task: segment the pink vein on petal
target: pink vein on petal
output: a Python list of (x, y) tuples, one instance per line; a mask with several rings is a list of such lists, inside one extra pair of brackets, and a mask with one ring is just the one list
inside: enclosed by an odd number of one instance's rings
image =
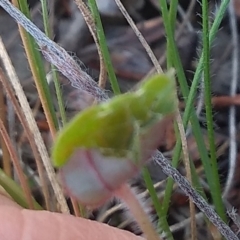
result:
[(113, 192), (114, 190), (103, 178), (96, 168), (96, 167), (93, 160), (91, 152), (88, 150), (87, 150), (83, 153), (85, 153), (86, 159), (90, 160), (89, 161), (89, 165), (92, 166), (92, 167), (96, 174), (99, 179), (103, 185), (109, 192)]

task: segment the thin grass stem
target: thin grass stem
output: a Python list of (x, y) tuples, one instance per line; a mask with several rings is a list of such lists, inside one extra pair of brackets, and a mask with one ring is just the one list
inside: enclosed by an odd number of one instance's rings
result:
[[(20, 25), (19, 27), (19, 31), (23, 42), (24, 48), (26, 52), (27, 57), (34, 79), (43, 108), (49, 125), (50, 131), (53, 137), (56, 135), (56, 129), (58, 128), (58, 124), (50, 92), (49, 87), (46, 80), (44, 67), (39, 52), (38, 52), (36, 43), (33, 37), (28, 34)], [(20, 7), (21, 11), (30, 19), (30, 15), (28, 7), (26, 0), (21, 1), (13, 0), (14, 5), (18, 7)]]
[[(29, 205), (25, 194), (19, 185), (11, 178), (0, 168), (0, 184), (9, 195), (11, 196), (14, 201), (24, 208), (29, 208)], [(42, 208), (33, 198), (33, 203), (35, 211), (36, 210), (42, 210)]]
[(3, 138), (8, 150), (12, 160), (14, 167), (16, 170), (21, 186), (25, 194), (28, 205), (28, 206), (30, 209), (34, 209), (33, 199), (32, 198), (30, 189), (28, 185), (27, 181), (20, 164), (20, 161), (17, 155), (16, 151), (13, 147), (11, 140), (4, 125), (4, 124), (0, 118), (0, 130), (2, 138)]
[(203, 37), (203, 67), (205, 100), (205, 104), (207, 123), (208, 140), (210, 148), (210, 156), (211, 166), (210, 164), (211, 169), (212, 179), (213, 181), (211, 185), (211, 192), (216, 210), (220, 217), (226, 221), (226, 216), (223, 203), (221, 196), (221, 189), (219, 176), (218, 172), (218, 168), (216, 151), (214, 133), (213, 115), (212, 111), (211, 98), (212, 97), (211, 92), (210, 69), (210, 52), (209, 29), (209, 20), (208, 22), (209, 15), (208, 4), (209, 4), (207, 0), (202, 0), (202, 15)]
[[(193, 108), (193, 104), (195, 97), (196, 91), (198, 84), (192, 85), (189, 93), (189, 91), (184, 73), (182, 68), (181, 63), (172, 32), (171, 27), (168, 23), (168, 10), (166, 1), (162, 0), (159, 0), (160, 6), (162, 10), (162, 13), (168, 38), (171, 43), (171, 47), (173, 50), (174, 67), (176, 68), (177, 73), (182, 93), (187, 104), (183, 117), (183, 124), (185, 129), (190, 118), (190, 122), (191, 120), (194, 135), (197, 143), (201, 159), (203, 163), (206, 174), (210, 188), (214, 191), (211, 168), (207, 151), (203, 140), (202, 135), (197, 117)], [(218, 13), (212, 27), (212, 29), (210, 32), (212, 38), (216, 32), (221, 21), (224, 13), (226, 9), (226, 2), (223, 1), (219, 9), (220, 13)], [(167, 212), (172, 191), (173, 181), (169, 180), (167, 184), (163, 206), (166, 214)], [(181, 142), (178, 138), (175, 149), (172, 162), (173, 166), (177, 167), (178, 160), (180, 156), (181, 150)], [(201, 57), (196, 71), (198, 75), (198, 81), (200, 77), (203, 61)], [(217, 197), (214, 194), (215, 199), (214, 201), (218, 202), (221, 195)], [(193, 91), (194, 95), (190, 95)], [(186, 112), (187, 108), (189, 110)]]
[[(12, 172), (11, 161), (9, 153), (7, 149), (7, 147), (2, 137), (0, 135), (0, 140), (2, 152), (2, 156), (3, 168), (4, 172), (10, 177), (12, 176)], [(4, 91), (3, 86), (4, 85), (0, 84), (0, 117), (2, 120), (5, 126), (7, 126), (6, 113), (6, 107), (4, 101)]]
[(56, 179), (56, 175), (50, 161), (48, 153), (40, 132), (32, 113), (31, 109), (28, 102), (16, 73), (11, 63), (10, 59), (8, 55), (0, 37), (0, 58), (1, 58), (8, 77), (9, 81), (20, 104), (22, 110), (27, 121), (28, 125), (34, 140), (35, 144), (40, 155), (51, 184), (53, 190), (61, 211), (65, 213), (70, 213), (64, 196), (62, 190), (59, 185)]
[(99, 87), (103, 88), (104, 89), (106, 85), (107, 79), (106, 65), (104, 61), (103, 51), (99, 43), (98, 35), (97, 30), (96, 23), (94, 19), (94, 17), (89, 9), (83, 0), (75, 0), (76, 3), (81, 12), (84, 19), (87, 25), (96, 45), (99, 57), (100, 65), (99, 84), (98, 82)]
[[(56, 67), (52, 64), (50, 64), (51, 66), (51, 70), (54, 84), (56, 93), (59, 110), (63, 126), (64, 125), (65, 125), (67, 121), (67, 119), (64, 104), (62, 93), (59, 80), (59, 76), (58, 76)], [(47, 1), (45, 0), (41, 0), (42, 12), (44, 27), (45, 34), (51, 39), (52, 38), (51, 29), (50, 31), (49, 16), (48, 12)]]
[(109, 78), (114, 94), (120, 94), (121, 92), (118, 83), (112, 63), (111, 59), (107, 45), (107, 42), (105, 36), (104, 31), (101, 20), (97, 5), (95, 0), (88, 0), (88, 1), (92, 14), (94, 17), (96, 25), (98, 38), (99, 42), (102, 52), (104, 60), (107, 70)]

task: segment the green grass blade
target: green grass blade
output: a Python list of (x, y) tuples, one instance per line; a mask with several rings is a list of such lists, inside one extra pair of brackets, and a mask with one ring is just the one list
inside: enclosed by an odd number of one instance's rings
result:
[(159, 201), (156, 191), (154, 187), (153, 180), (152, 182), (151, 176), (147, 168), (144, 168), (142, 172), (143, 172), (143, 176), (148, 190), (153, 203), (155, 209), (158, 216), (159, 222), (158, 226), (159, 226), (160, 231), (165, 233), (167, 237), (167, 239), (171, 239), (172, 240), (174, 239), (171, 231), (170, 230), (167, 220), (162, 210), (162, 207)]
[[(51, 64), (51, 70), (53, 77), (54, 84), (57, 98), (59, 110), (63, 126), (64, 125), (65, 125), (67, 121), (66, 113), (65, 111), (64, 102), (61, 89), (59, 80), (57, 70), (55, 66)], [(50, 28), (48, 10), (47, 5), (47, 1), (45, 0), (41, 0), (42, 11), (44, 27), (45, 32), (46, 36), (50, 38), (50, 40), (52, 36)]]
[(97, 5), (95, 0), (88, 0), (89, 5), (92, 13), (95, 20), (97, 31), (98, 38), (100, 46), (101, 49), (108, 74), (112, 89), (113, 89), (114, 94), (120, 94), (121, 92), (118, 83), (109, 53), (105, 36), (101, 20), (100, 15), (98, 10)]
[[(206, 173), (209, 184), (211, 189), (214, 190), (212, 183), (213, 182), (211, 170), (211, 166), (209, 160), (208, 154), (205, 147), (200, 128), (199, 123), (193, 108), (192, 103), (195, 97), (195, 94), (191, 100), (189, 97), (189, 91), (187, 83), (186, 78), (183, 71), (180, 59), (175, 42), (173, 34), (171, 30), (171, 27), (169, 23), (167, 3), (163, 0), (159, 0), (160, 5), (162, 10), (162, 14), (164, 19), (165, 28), (167, 33), (167, 37), (169, 42), (169, 47), (171, 47), (173, 56), (171, 57), (174, 61), (174, 66), (176, 69), (180, 85), (181, 90), (184, 97), (184, 99), (188, 99), (187, 104), (191, 104), (185, 106), (189, 108), (188, 116), (186, 118), (186, 113), (184, 113), (183, 122), (185, 129), (190, 118), (190, 122), (191, 120), (194, 135), (197, 143), (201, 159), (202, 159), (203, 163)], [(173, 182), (170, 178), (167, 184), (167, 186), (163, 205), (165, 213), (167, 213), (168, 208), (172, 190)], [(179, 139), (178, 140), (175, 149), (172, 163), (174, 167), (176, 167), (180, 156), (181, 150), (181, 143)], [(222, 15), (218, 15), (218, 19), (215, 20), (215, 22), (220, 23)], [(196, 93), (197, 85), (193, 85), (194, 89), (190, 90)], [(198, 67), (198, 72), (200, 69), (200, 64)], [(214, 27), (216, 28), (217, 24), (215, 23)], [(216, 198), (215, 201), (219, 201)], [(201, 64), (201, 61), (198, 63)]]
[(202, 15), (203, 37), (203, 63), (204, 69), (203, 67), (204, 79), (205, 104), (207, 123), (207, 127), (209, 143), (210, 148), (211, 164), (211, 173), (213, 177), (212, 188), (211, 186), (211, 191), (213, 198), (214, 203), (216, 210), (220, 217), (226, 221), (226, 217), (223, 202), (221, 196), (221, 189), (219, 176), (218, 171), (217, 157), (215, 144), (214, 133), (213, 115), (212, 110), (211, 97), (212, 99), (211, 93), (210, 70), (210, 55), (209, 26), (208, 15), (209, 17), (208, 0), (203, 0), (202, 5)]
[[(17, 184), (15, 181), (5, 174), (5, 173), (1, 168), (0, 171), (0, 184), (5, 190), (13, 199), (14, 201), (24, 208), (28, 208), (28, 204), (25, 195), (22, 190)], [(34, 209), (37, 210), (42, 210), (42, 208), (34, 199), (33, 201)]]
[[(41, 56), (38, 50), (38, 47), (33, 37), (28, 33), (24, 30), (23, 31), (24, 37), (24, 41), (28, 43), (26, 44), (25, 45), (25, 49), (27, 53), (28, 57), (28, 60), (35, 80), (38, 87), (39, 93), (44, 110), (50, 125), (49, 126), (53, 128), (52, 131), (53, 133), (58, 128), (58, 124), (55, 112), (54, 107), (49, 88), (48, 84), (46, 79), (44, 66), (42, 61)], [(27, 2), (26, 0), (20, 0), (22, 1), (18, 1), (19, 7), (23, 14), (30, 19), (30, 14)]]

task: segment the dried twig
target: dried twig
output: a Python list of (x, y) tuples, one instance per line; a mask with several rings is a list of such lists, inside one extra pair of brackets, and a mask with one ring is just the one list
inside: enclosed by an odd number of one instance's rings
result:
[(171, 166), (167, 160), (162, 155), (159, 151), (158, 151), (155, 156), (154, 160), (158, 159), (159, 161), (158, 162), (162, 169), (165, 174), (172, 177), (174, 181), (176, 181), (181, 189), (183, 190), (186, 195), (192, 199), (192, 200), (197, 206), (208, 218), (218, 229), (221, 234), (229, 240), (238, 240), (238, 238), (230, 228), (230, 227), (226, 225), (211, 206), (207, 203), (205, 199), (201, 196), (193, 189), (189, 183), (176, 169)]
[(97, 83), (85, 72), (84, 72), (67, 52), (62, 48), (50, 39), (41, 31), (27, 18), (17, 9), (9, 2), (5, 0), (1, 0), (0, 5), (20, 24), (32, 35), (39, 46), (43, 54), (47, 61), (48, 61), (57, 67), (60, 72), (69, 79), (74, 87), (88, 92), (95, 97), (101, 101), (107, 100), (108, 98), (106, 91), (99, 88)]

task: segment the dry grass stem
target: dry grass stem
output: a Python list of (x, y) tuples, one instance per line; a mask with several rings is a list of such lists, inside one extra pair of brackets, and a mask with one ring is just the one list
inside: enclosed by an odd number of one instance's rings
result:
[(5, 77), (1, 69), (0, 70), (0, 78), (3, 85), (8, 95), (8, 96), (12, 103), (15, 111), (21, 123), (28, 138), (29, 142), (30, 145), (33, 152), (34, 157), (37, 167), (42, 189), (46, 207), (47, 210), (51, 210), (50, 207), (50, 200), (48, 187), (48, 183), (46, 179), (42, 162), (38, 152), (37, 146), (36, 146), (33, 135), (29, 127), (25, 117), (21, 108), (10, 85), (8, 81)]
[[(44, 92), (43, 87), (39, 80), (39, 73), (36, 69), (35, 65), (35, 61), (33, 60), (33, 56), (32, 56), (28, 40), (26, 34), (28, 34), (24, 28), (19, 24), (18, 25), (20, 34), (25, 51), (28, 61), (37, 89), (39, 97), (41, 101), (44, 111), (49, 127), (51, 134), (53, 138), (56, 136), (57, 130), (56, 128), (50, 112), (49, 109), (48, 104), (45, 99), (45, 95)], [(17, 0), (12, 0), (13, 3), (17, 8), (19, 4)]]
[[(7, 147), (1, 135), (0, 138), (2, 152), (3, 166), (3, 168), (4, 172), (9, 176), (11, 177), (12, 176), (12, 172), (11, 161), (9, 153), (7, 149)], [(4, 90), (2, 85), (0, 82), (0, 117), (2, 121), (3, 122), (5, 127), (7, 126), (6, 122), (6, 108), (4, 102)]]
[(149, 45), (141, 33), (138, 29), (136, 25), (128, 13), (123, 5), (120, 0), (115, 0), (116, 3), (120, 10), (124, 16), (135, 33), (142, 45), (146, 51), (153, 64), (156, 69), (156, 70), (158, 73), (162, 73), (163, 71), (158, 61)]
[(25, 176), (21, 167), (19, 158), (18, 158), (16, 149), (14, 149), (10, 138), (4, 125), (4, 124), (0, 118), (0, 131), (11, 157), (13, 164), (18, 176), (19, 180), (20, 183), (26, 197), (28, 205), (30, 209), (34, 209), (33, 200), (31, 194), (30, 188), (29, 187)]
[(58, 182), (57, 183), (56, 175), (52, 166), (46, 147), (41, 136), (41, 134), (34, 118), (30, 107), (19, 80), (14, 69), (1, 39), (0, 40), (0, 58), (1, 58), (9, 80), (12, 86), (19, 101), (21, 107), (27, 120), (28, 125), (31, 132), (33, 134), (35, 143), (37, 147), (42, 160), (46, 171), (58, 202), (62, 212), (68, 213), (69, 211), (65, 198), (61, 189)]
[(107, 76), (106, 68), (105, 65), (104, 60), (101, 49), (98, 39), (97, 34), (96, 25), (92, 15), (89, 9), (86, 5), (82, 0), (75, 0), (76, 3), (82, 14), (89, 29), (91, 33), (97, 48), (98, 53), (99, 57), (100, 65), (99, 84), (99, 88), (100, 87), (104, 89), (106, 84)]
[[(189, 181), (189, 182), (192, 186), (192, 179), (190, 162), (188, 150), (187, 141), (183, 124), (180, 112), (178, 109), (176, 115), (176, 120), (178, 127), (182, 144), (183, 159), (185, 166), (186, 172), (186, 176)], [(190, 198), (189, 200), (189, 204), (191, 221), (191, 239), (193, 240), (197, 238), (196, 224), (195, 213), (195, 207), (193, 202)]]

